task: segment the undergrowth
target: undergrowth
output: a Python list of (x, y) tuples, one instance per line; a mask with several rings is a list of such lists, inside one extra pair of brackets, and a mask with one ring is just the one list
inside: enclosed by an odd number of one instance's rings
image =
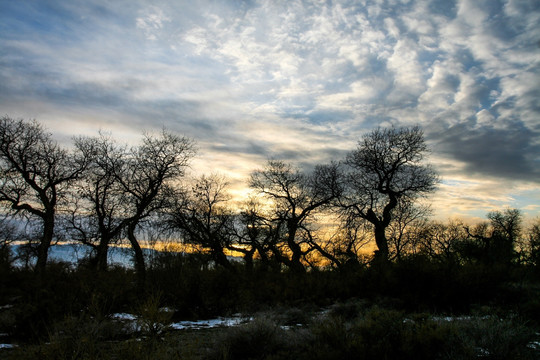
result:
[[(47, 269), (46, 278), (38, 279), (30, 269), (6, 267), (0, 280), (0, 332), (2, 340), (18, 345), (14, 350), (0, 350), (0, 357), (8, 359), (299, 359), (532, 359), (540, 354), (531, 346), (540, 329), (540, 284), (531, 269), (490, 267), (479, 264), (461, 265), (412, 260), (389, 264), (385, 269), (363, 268), (348, 272), (333, 270), (315, 270), (304, 273), (294, 273), (256, 267), (250, 270), (237, 263), (232, 271), (207, 266), (195, 257), (165, 253), (162, 258), (156, 258), (148, 270), (146, 286), (141, 289), (133, 270), (111, 267), (107, 272), (95, 272), (82, 265), (76, 268), (60, 263), (52, 263)], [(231, 315), (236, 313), (255, 317), (253, 321), (238, 327), (192, 331), (172, 331), (168, 324), (175, 321), (200, 319)], [(131, 313), (139, 318), (136, 330), (112, 318), (113, 313)], [(444, 320), (446, 315), (456, 316), (459, 321)]]

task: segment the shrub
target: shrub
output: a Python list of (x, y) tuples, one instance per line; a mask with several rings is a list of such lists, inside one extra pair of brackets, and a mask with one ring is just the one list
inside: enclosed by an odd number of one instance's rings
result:
[(496, 317), (489, 317), (485, 318), (475, 318), (459, 321), (455, 321), (445, 326), (453, 328), (446, 343), (446, 352), (443, 358), (448, 359), (477, 359), (482, 356), (493, 360), (502, 359), (514, 359), (518, 360), (522, 359), (526, 360), (536, 358), (533, 350), (528, 346), (534, 338), (534, 331), (515, 319), (500, 319)]
[(305, 358), (322, 359), (344, 359), (351, 358), (353, 354), (358, 353), (358, 343), (355, 335), (351, 330), (350, 325), (343, 318), (337, 317), (328, 317), (315, 322), (310, 328), (312, 336), (310, 345), (307, 349), (309, 356)]
[(162, 295), (159, 293), (150, 294), (145, 301), (140, 304), (136, 310), (136, 313), (139, 314), (139, 323), (143, 334), (148, 336), (152, 339), (156, 339), (160, 335), (167, 329), (173, 314), (173, 312), (166, 308), (161, 308), (161, 299)]
[(228, 329), (222, 336), (218, 338), (212, 350), (209, 355), (209, 359), (218, 359), (222, 360), (235, 359), (263, 359), (272, 354), (274, 354), (287, 347), (284, 334), (284, 330), (273, 321), (266, 319), (258, 318), (251, 322), (234, 328)]
[(332, 317), (340, 317), (344, 319), (352, 320), (356, 318), (361, 315), (368, 305), (368, 303), (366, 300), (358, 299), (350, 299), (345, 302), (339, 302), (331, 306), (327, 314)]

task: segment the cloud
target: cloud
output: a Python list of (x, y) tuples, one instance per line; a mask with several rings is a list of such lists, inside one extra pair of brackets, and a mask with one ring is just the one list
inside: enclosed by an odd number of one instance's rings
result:
[(540, 145), (535, 140), (535, 134), (521, 124), (515, 123), (503, 128), (495, 128), (487, 126), (479, 128), (472, 128), (463, 124), (449, 128), (440, 140), (439, 147), (440, 151), (449, 153), (452, 157), (466, 164), (464, 170), (469, 174), (475, 174), (508, 179), (520, 179), (532, 181), (537, 181), (540, 176), (540, 170), (532, 165), (540, 161)]
[(136, 24), (137, 28), (143, 30), (148, 40), (156, 40), (164, 26), (165, 23), (171, 23), (171, 18), (164, 14), (163, 10), (158, 7), (153, 6), (148, 9), (144, 11), (141, 11), (141, 16), (136, 19)]
[[(540, 5), (534, 0), (459, 0), (403, 1), (399, 0), (342, 2), (261, 0), (220, 2), (208, 1), (146, 1), (112, 2), (104, 0), (3, 2), (1, 6), (0, 109), (9, 115), (35, 117), (64, 139), (83, 130), (87, 132), (109, 127), (129, 141), (136, 141), (141, 131), (165, 126), (194, 138), (200, 143), (200, 169), (217, 169), (239, 179), (271, 156), (295, 162), (306, 168), (344, 155), (365, 132), (377, 126), (421, 124), (433, 149), (433, 156), (445, 178), (463, 180), (446, 185), (457, 197), (463, 184), (498, 180), (514, 184), (499, 198), (509, 202), (518, 183), (538, 183), (540, 132), (540, 59), (538, 55), (540, 35)], [(493, 187), (480, 187), (477, 196), (486, 196)]]

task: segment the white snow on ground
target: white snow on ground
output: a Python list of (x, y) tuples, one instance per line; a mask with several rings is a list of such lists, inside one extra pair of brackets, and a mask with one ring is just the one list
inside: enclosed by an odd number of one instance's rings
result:
[(214, 328), (217, 327), (229, 327), (236, 326), (251, 320), (251, 318), (248, 319), (239, 317), (231, 317), (227, 318), (223, 317), (220, 317), (216, 319), (203, 320), (193, 321), (183, 321), (171, 324), (170, 327), (175, 330), (192, 329)]
[[(229, 327), (236, 326), (254, 319), (250, 318), (245, 318), (237, 315), (230, 317), (221, 317), (214, 319), (191, 321), (182, 321), (169, 324), (168, 327), (175, 330), (184, 330), (188, 329), (193, 330), (221, 327)], [(141, 321), (134, 315), (127, 313), (116, 313), (109, 316), (113, 319), (126, 324), (134, 331), (139, 331), (141, 327), (138, 323)]]
[(480, 357), (487, 357), (491, 355), (490, 352), (486, 349), (479, 347), (476, 348), (477, 356)]
[(434, 316), (433, 315), (432, 320), (437, 321), (444, 321), (448, 322), (459, 321), (469, 321), (474, 319), (478, 319), (485, 320), (489, 319), (490, 317), (491, 316), (487, 315), (482, 317), (464, 316), (448, 316), (444, 317), (438, 316)]
[(116, 314), (112, 314), (110, 317), (115, 320), (126, 321), (136, 321), (137, 319), (138, 318), (134, 315), (127, 313), (114, 313)]
[(124, 325), (124, 331), (131, 332), (137, 332), (141, 331), (141, 326), (139, 322), (137, 317), (135, 315), (127, 313), (116, 313), (111, 315), (111, 319), (118, 321)]

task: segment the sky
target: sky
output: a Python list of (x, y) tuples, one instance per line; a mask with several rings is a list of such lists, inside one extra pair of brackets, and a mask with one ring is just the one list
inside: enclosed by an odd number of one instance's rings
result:
[(540, 216), (540, 3), (536, 0), (359, 0), (355, 1), (245, 0), (199, 1), (89, 0), (0, 0), (0, 113), (14, 118), (37, 119), (61, 142), (68, 144), (74, 135), (97, 135), (101, 129), (123, 142), (136, 143), (144, 131), (158, 131), (165, 128), (196, 140), (198, 152), (192, 163), (193, 174), (221, 173), (230, 179), (233, 197), (245, 196), (249, 173), (262, 167), (268, 159), (280, 159), (306, 170), (319, 163), (343, 159), (363, 135), (377, 127), (421, 125), (431, 151), (428, 160), (438, 170), (442, 182), (429, 200), (436, 218), (484, 218), (488, 211), (519, 207), (527, 218)]

